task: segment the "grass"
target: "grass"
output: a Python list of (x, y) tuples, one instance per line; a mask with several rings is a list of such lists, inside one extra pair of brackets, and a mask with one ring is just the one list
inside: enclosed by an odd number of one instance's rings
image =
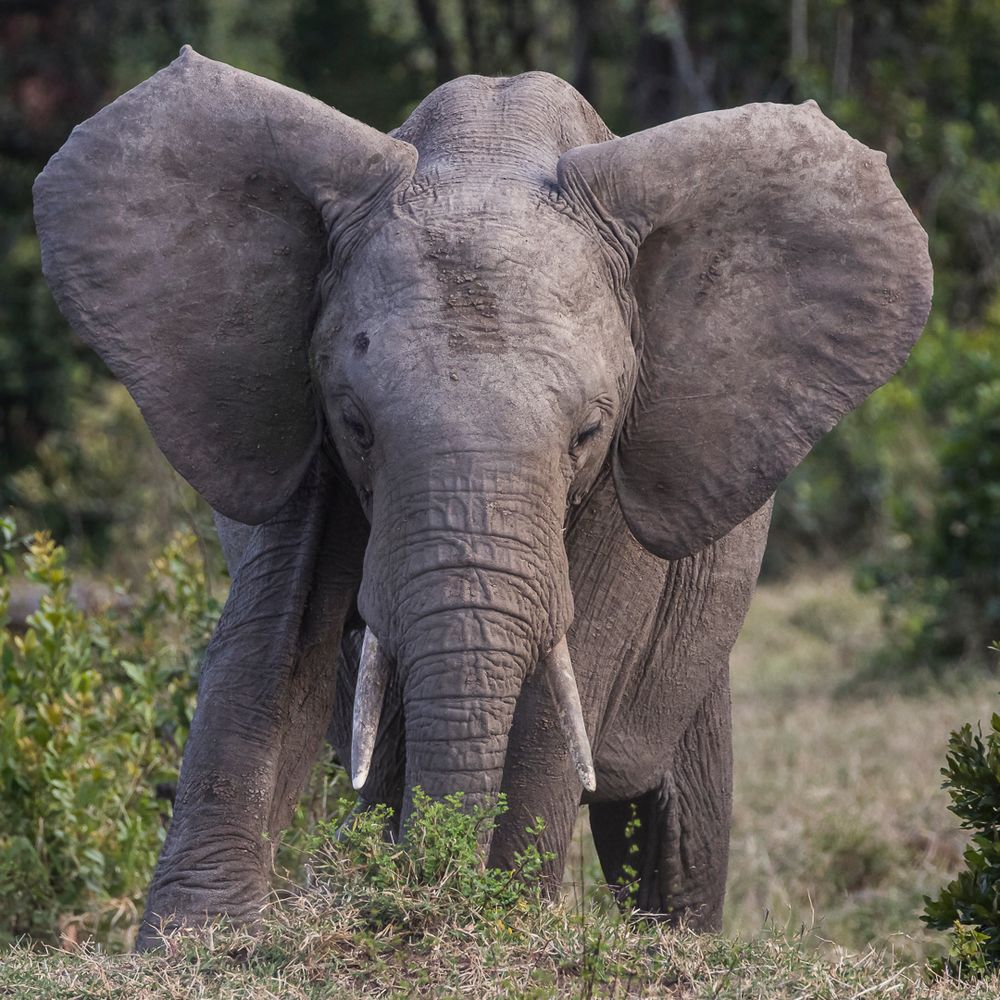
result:
[(808, 940), (853, 948), (888, 948), (900, 958), (919, 960), (940, 941), (918, 922), (924, 895), (935, 891), (959, 868), (968, 833), (960, 830), (940, 784), (948, 735), (963, 723), (989, 718), (999, 702), (997, 676), (965, 675), (944, 683), (904, 676), (871, 678), (867, 668), (869, 653), (882, 639), (879, 610), (870, 597), (856, 593), (843, 575), (761, 587), (734, 655), (735, 804), (726, 928), (729, 933), (751, 935), (766, 922), (795, 930), (804, 926)]
[(365, 936), (343, 929), (343, 917), (310, 907), (289, 909), (257, 940), (216, 933), (203, 942), (176, 941), (168, 955), (108, 957), (93, 953), (36, 955), (20, 949), (7, 955), (0, 971), (0, 995), (27, 998), (129, 998), (133, 1000), (178, 1000), (199, 997), (232, 998), (451, 997), (489, 998), (612, 997), (703, 998), (707, 1000), (846, 1000), (863, 996), (875, 1000), (997, 1000), (1000, 979), (966, 983), (955, 980), (924, 981), (915, 967), (889, 967), (875, 951), (822, 959), (796, 941), (768, 934), (747, 942), (656, 929), (577, 925), (554, 907), (540, 919), (533, 913), (530, 928), (512, 927), (502, 932), (448, 925), (413, 942), (397, 930)]
[(375, 820), (368, 840), (339, 845), (316, 839), (307, 890), (286, 890), (256, 937), (215, 927), (197, 939), (173, 939), (165, 956), (108, 956), (87, 948), (69, 952), (12, 949), (0, 960), (0, 997), (119, 998), (535, 997), (818, 998), (889, 1000), (997, 1000), (1000, 981), (927, 980), (920, 961), (938, 942), (917, 920), (924, 893), (937, 889), (958, 867), (966, 837), (956, 827), (939, 784), (949, 730), (989, 715), (996, 702), (996, 679), (979, 677), (924, 685), (865, 674), (866, 654), (881, 638), (878, 609), (840, 574), (762, 587), (733, 659), (736, 795), (725, 936), (698, 936), (620, 917), (597, 888), (600, 876), (581, 825), (564, 900), (556, 905), (539, 900), (528, 877), (515, 892), (509, 880), (476, 876), (470, 851), (449, 851), (469, 838), (438, 813), (420, 858), (379, 846)]
[(770, 931), (746, 941), (720, 936), (704, 936), (595, 915), (580, 919), (562, 905), (531, 903), (501, 919), (475, 922), (428, 891), (424, 906), (438, 915), (416, 932), (396, 922), (373, 927), (365, 911), (345, 903), (341, 893), (319, 881), (310, 892), (282, 903), (257, 937), (214, 928), (197, 939), (171, 938), (165, 954), (109, 956), (90, 951), (38, 954), (17, 947), (6, 955), (0, 971), (0, 995), (21, 998), (119, 998), (178, 1000), (197, 997), (230, 998), (451, 997), (490, 998), (619, 997), (700, 998), (716, 1000), (778, 1000), (808, 998), (818, 1000), (938, 998), (942, 1000), (996, 1000), (1000, 978), (967, 983), (954, 979), (924, 980), (919, 967), (894, 964), (874, 950), (823, 957), (801, 940)]

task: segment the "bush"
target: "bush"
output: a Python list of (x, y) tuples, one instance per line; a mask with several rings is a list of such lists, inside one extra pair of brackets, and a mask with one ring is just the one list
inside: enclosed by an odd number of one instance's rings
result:
[(524, 912), (542, 902), (541, 870), (550, 857), (536, 846), (545, 826), (540, 818), (526, 831), (534, 840), (517, 856), (514, 870), (485, 867), (478, 840), (507, 808), (503, 794), (494, 804), (465, 808), (461, 792), (434, 801), (418, 787), (413, 791), (413, 809), (405, 828), (405, 847), (386, 840), (393, 810), (383, 804), (351, 816), (339, 829), (334, 822), (318, 824), (308, 847), (311, 853), (307, 875), (314, 891), (320, 885), (328, 904), (345, 913), (355, 913), (359, 924), (375, 932), (392, 926), (414, 935), (456, 919), (494, 925), (513, 911)]
[[(0, 574), (0, 796), (0, 943), (22, 934), (51, 940), (73, 923), (104, 936), (133, 922), (163, 838), (168, 805), (157, 799), (157, 786), (175, 781), (195, 701), (197, 665), (220, 608), (207, 592), (198, 547), (193, 536), (176, 536), (152, 566), (145, 597), (123, 613), (84, 614), (73, 603), (64, 550), (43, 533), (20, 543), (12, 519), (0, 519), (3, 559)], [(29, 616), (23, 635), (8, 627), (9, 578), (22, 562), (27, 579), (43, 589), (39, 609)]]
[(900, 410), (899, 419), (917, 422), (931, 461), (925, 468), (908, 456), (889, 460), (908, 474), (909, 484), (898, 483), (887, 493), (887, 538), (862, 575), (862, 584), (884, 592), (891, 633), (888, 657), (894, 664), (939, 666), (963, 660), (983, 663), (988, 659), (990, 640), (1000, 632), (1000, 351), (996, 346), (1000, 325), (1000, 299), (989, 322), (976, 333), (934, 329), (917, 350), (909, 380), (921, 403), (919, 415)]
[(962, 827), (974, 831), (971, 843), (964, 854), (966, 868), (934, 899), (925, 896), (926, 911), (922, 919), (933, 928), (950, 932), (948, 954), (932, 963), (934, 969), (964, 975), (984, 975), (1000, 970), (1000, 715), (993, 713), (990, 732), (985, 737), (967, 724), (951, 735), (946, 767), (942, 771), (952, 800), (951, 811), (960, 818)]

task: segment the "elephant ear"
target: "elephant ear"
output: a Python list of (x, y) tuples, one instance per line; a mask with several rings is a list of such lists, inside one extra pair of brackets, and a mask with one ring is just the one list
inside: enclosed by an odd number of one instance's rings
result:
[(129, 388), (166, 457), (219, 512), (244, 523), (261, 523), (282, 506), (306, 470), (321, 434), (310, 386), (308, 344), (315, 309), (317, 277), (343, 231), (357, 224), (373, 200), (413, 173), (414, 148), (373, 130), (300, 93), (200, 56), (187, 46), (174, 62), (78, 127), (35, 182), (35, 209), (44, 273), (68, 322)]
[(623, 514), (638, 541), (661, 558), (682, 558), (722, 536), (759, 508), (823, 433), (899, 369), (922, 329), (929, 310), (932, 282), (926, 236), (892, 182), (882, 154), (871, 151), (840, 130), (812, 102), (799, 106), (759, 104), (686, 118), (627, 137), (568, 151), (558, 164), (561, 186), (581, 193), (634, 258), (631, 280), (640, 322), (638, 379), (612, 461)]

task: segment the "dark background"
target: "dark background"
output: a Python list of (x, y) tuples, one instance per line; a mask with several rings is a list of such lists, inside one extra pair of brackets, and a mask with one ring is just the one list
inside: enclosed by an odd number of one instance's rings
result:
[(67, 544), (75, 563), (96, 574), (134, 574), (176, 526), (206, 524), (205, 509), (163, 464), (128, 399), (62, 323), (41, 278), (29, 196), (34, 177), (76, 124), (169, 61), (186, 41), (205, 55), (298, 87), (379, 128), (391, 129), (437, 84), (461, 73), (508, 74), (543, 68), (571, 80), (620, 134), (696, 112), (761, 100), (795, 102), (814, 97), (828, 115), (862, 141), (887, 152), (894, 177), (929, 234), (936, 272), (934, 309), (929, 327), (903, 374), (829, 435), (782, 489), (765, 572), (785, 575), (805, 561), (849, 564), (859, 586), (880, 590), (891, 625), (887, 659), (939, 668), (988, 658), (987, 646), (1000, 632), (1000, 301), (997, 296), (1000, 261), (1000, 4), (979, 0), (919, 3), (839, 0), (687, 0), (270, 0), (3, 0), (0, 4), (0, 510), (12, 507), (22, 528), (46, 527)]

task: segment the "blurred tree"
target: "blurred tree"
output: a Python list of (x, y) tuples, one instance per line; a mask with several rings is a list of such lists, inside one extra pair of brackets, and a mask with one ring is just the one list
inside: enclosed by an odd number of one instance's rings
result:
[(838, 558), (868, 549), (863, 580), (883, 589), (894, 630), (892, 663), (947, 663), (957, 658), (987, 659), (987, 646), (1000, 624), (1000, 521), (996, 514), (1000, 448), (996, 388), (1000, 375), (1000, 81), (994, 54), (1000, 45), (1000, 4), (976, 1), (939, 0), (926, 4), (813, 1), (790, 70), (796, 98), (814, 97), (843, 127), (870, 145), (887, 150), (894, 177), (928, 231), (935, 270), (935, 300), (932, 321), (904, 372), (824, 442), (780, 492), (768, 560), (772, 567), (790, 552), (793, 538), (809, 552), (838, 550)]
[(0, 505), (11, 500), (9, 475), (28, 462), (46, 434), (65, 420), (68, 389), (82, 350), (71, 341), (40, 278), (31, 215), (31, 185), (41, 165), (57, 149), (72, 126), (99, 108), (111, 71), (111, 45), (117, 5), (110, 0), (87, 6), (55, 0), (9, 4), (0, 27)]
[[(929, 232), (936, 271), (935, 321), (904, 374), (824, 440), (780, 492), (767, 564), (772, 570), (794, 563), (797, 554), (841, 559), (875, 547), (868, 579), (881, 581), (901, 601), (909, 580), (933, 575), (943, 619), (968, 620), (942, 594), (983, 605), (995, 575), (974, 554), (997, 551), (995, 520), (954, 515), (958, 507), (992, 502), (982, 488), (988, 472), (961, 474), (962, 463), (995, 448), (995, 429), (975, 380), (990, 384), (999, 364), (992, 316), (1000, 291), (1000, 49), (1000, 5), (993, 0), (747, 0), (736, 5), (720, 0), (279, 0), (260, 5), (249, 0), (8, 0), (0, 17), (0, 505), (19, 498), (49, 520), (71, 497), (78, 497), (80, 531), (117, 537), (94, 520), (121, 505), (130, 524), (139, 516), (120, 489), (104, 482), (99, 498), (81, 496), (96, 487), (73, 461), (54, 461), (56, 443), (76, 440), (67, 423), (89, 424), (73, 413), (102, 369), (69, 337), (41, 281), (30, 215), (30, 181), (74, 124), (169, 60), (186, 40), (209, 56), (290, 83), (383, 130), (395, 127), (434, 84), (459, 73), (510, 74), (529, 69), (546, 69), (575, 82), (615, 130), (622, 133), (699, 111), (757, 100), (792, 101), (815, 98), (832, 118), (864, 142), (887, 151), (894, 176)], [(970, 350), (983, 360), (970, 377), (958, 356)], [(936, 385), (955, 394), (952, 406), (935, 404)], [(73, 542), (73, 518), (54, 526)], [(968, 542), (952, 527), (968, 523)]]
[(376, 17), (375, 4), (358, 3), (353, 0), (298, 0), (284, 32), (288, 82), (346, 113), (380, 129), (389, 130), (400, 124), (422, 96), (435, 85), (435, 77), (440, 68), (432, 70), (430, 62), (421, 51), (416, 19), (394, 18), (392, 23)]
[(34, 459), (39, 445), (49, 432), (66, 424), (74, 386), (86, 378), (85, 368), (97, 363), (87, 351), (70, 337), (41, 278), (31, 214), (31, 186), (36, 175), (77, 123), (89, 117), (116, 93), (120, 39), (131, 39), (130, 51), (143, 50), (159, 64), (176, 45), (172, 38), (198, 20), (199, 0), (161, 0), (147, 4), (117, 0), (15, 0), (6, 4), (0, 24), (0, 507), (18, 498), (11, 475)]

